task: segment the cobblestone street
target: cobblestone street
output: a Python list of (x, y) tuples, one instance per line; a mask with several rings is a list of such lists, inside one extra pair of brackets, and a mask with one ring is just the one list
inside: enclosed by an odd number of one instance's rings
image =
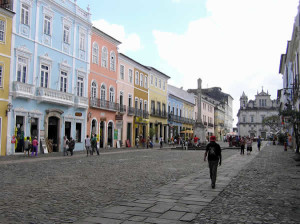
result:
[(78, 153), (73, 157), (67, 157), (49, 156), (32, 159), (28, 158), (0, 159), (0, 186), (3, 190), (0, 194), (0, 223), (140, 223), (300, 223), (299, 176), (300, 170), (296, 162), (290, 157), (294, 155), (292, 151), (284, 152), (281, 146), (265, 146), (261, 152), (257, 152), (256, 147), (250, 156), (241, 156), (238, 151), (229, 149), (223, 151), (223, 162), (218, 171), (217, 185), (216, 189), (211, 189), (208, 174), (207, 163), (203, 162), (203, 151), (143, 150), (130, 150), (118, 152), (104, 152), (99, 156), (87, 157), (82, 153)]

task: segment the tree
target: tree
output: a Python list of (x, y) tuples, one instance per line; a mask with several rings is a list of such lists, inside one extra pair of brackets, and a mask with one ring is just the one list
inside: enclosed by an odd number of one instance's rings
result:
[(263, 126), (267, 126), (270, 127), (270, 131), (274, 133), (276, 133), (281, 130), (281, 125), (280, 116), (276, 115), (271, 115), (273, 116), (266, 117), (263, 119), (262, 124)]

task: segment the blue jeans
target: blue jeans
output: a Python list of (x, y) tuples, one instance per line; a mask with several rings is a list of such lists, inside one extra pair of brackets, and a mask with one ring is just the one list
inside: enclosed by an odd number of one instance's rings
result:
[(209, 163), (210, 176), (212, 185), (215, 185), (216, 181), (217, 173), (217, 169), (219, 161), (220, 160), (211, 160), (207, 162)]

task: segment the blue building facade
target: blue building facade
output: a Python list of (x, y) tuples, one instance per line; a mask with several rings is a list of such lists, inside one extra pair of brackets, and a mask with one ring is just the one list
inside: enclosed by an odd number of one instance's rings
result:
[(37, 137), (40, 143), (47, 147), (47, 150), (59, 152), (63, 151), (63, 136), (71, 137), (76, 140), (75, 151), (84, 149), (84, 139), (86, 132), (86, 123), (88, 103), (88, 78), (90, 63), (90, 56), (91, 25), (89, 9), (86, 11), (80, 8), (76, 3), (69, 0), (50, 0), (46, 1), (34, 0), (14, 0), (14, 12), (16, 12), (13, 23), (12, 52), (12, 60), (10, 82), (10, 100), (13, 106), (12, 113), (10, 112), (8, 134), (10, 139), (16, 136), (17, 142), (13, 144), (9, 142), (8, 149), (8, 155), (23, 151), (22, 138), (28, 136), (32, 138)]

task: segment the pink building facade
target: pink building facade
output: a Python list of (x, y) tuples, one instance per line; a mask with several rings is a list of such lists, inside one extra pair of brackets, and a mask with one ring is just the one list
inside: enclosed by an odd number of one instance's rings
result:
[(122, 117), (122, 121), (115, 121), (121, 123), (118, 126), (118, 140), (121, 140), (123, 146), (132, 146), (134, 142), (133, 139), (133, 128), (134, 106), (134, 67), (130, 61), (131, 59), (124, 55), (119, 53), (118, 60), (118, 76), (117, 81), (118, 97), (118, 101), (120, 105), (125, 105), (126, 109), (126, 113)]
[(117, 47), (120, 43), (120, 42), (94, 27), (92, 29), (91, 44), (90, 71), (88, 80), (89, 106), (87, 118), (87, 135), (96, 134), (100, 148), (112, 147), (116, 147), (117, 138), (115, 137), (118, 135), (116, 127), (116, 115), (123, 112), (123, 109), (117, 101), (117, 88), (118, 66), (117, 64), (118, 60), (118, 54)]
[(214, 135), (214, 104), (210, 102), (210, 100), (206, 97), (202, 97), (202, 103), (201, 107), (202, 121), (206, 129), (206, 136), (208, 137)]

